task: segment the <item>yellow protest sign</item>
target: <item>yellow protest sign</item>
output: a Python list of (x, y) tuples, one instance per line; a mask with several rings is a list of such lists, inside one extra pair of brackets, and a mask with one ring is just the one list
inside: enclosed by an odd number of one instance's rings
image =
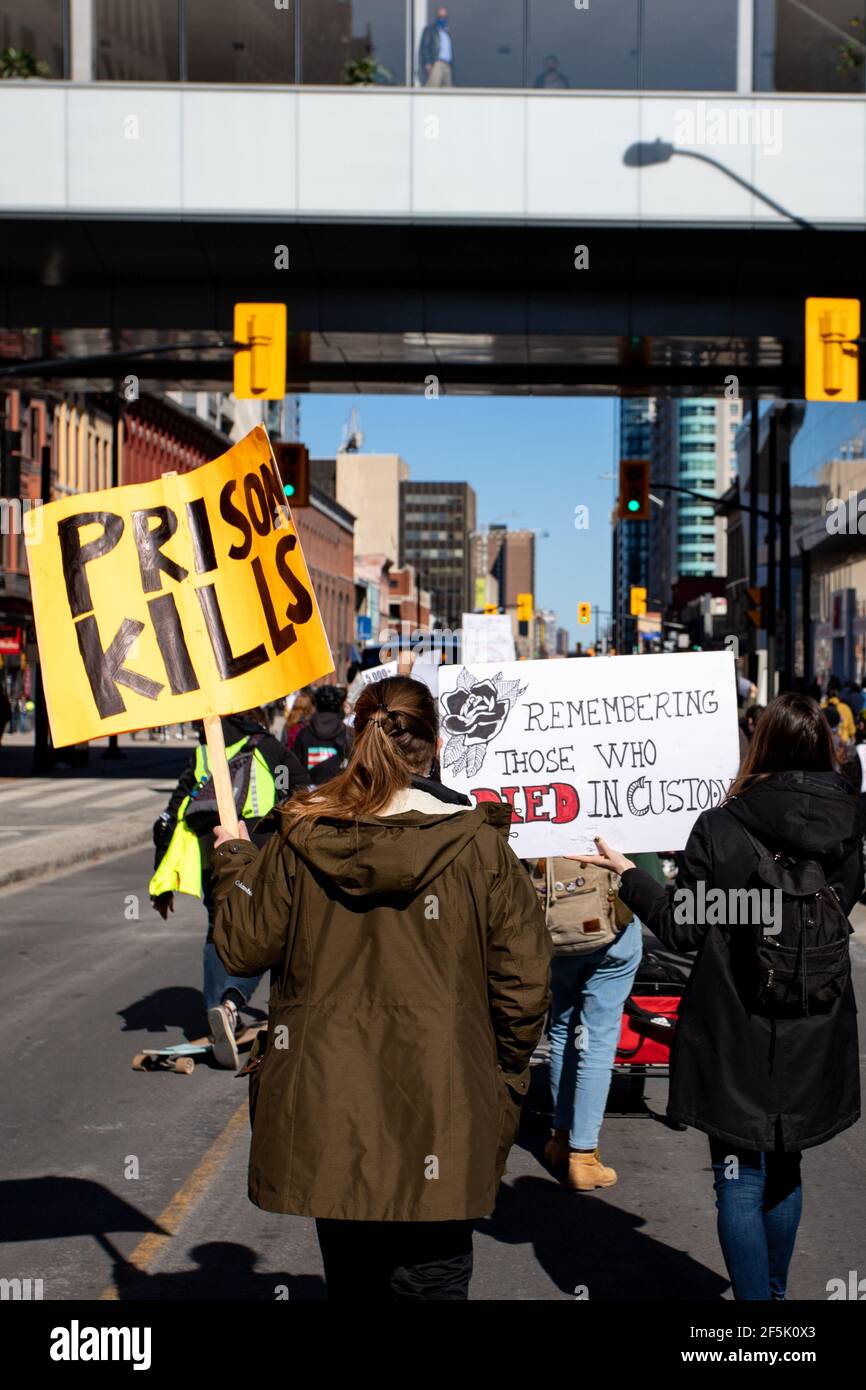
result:
[(146, 727), (233, 713), (274, 700), (333, 671), (333, 660), (301, 548), (265, 429), (259, 426), (221, 457), (190, 472), (55, 501), (40, 508), (40, 536), (29, 536), (27, 549), (42, 674), (54, 743), (58, 746)]

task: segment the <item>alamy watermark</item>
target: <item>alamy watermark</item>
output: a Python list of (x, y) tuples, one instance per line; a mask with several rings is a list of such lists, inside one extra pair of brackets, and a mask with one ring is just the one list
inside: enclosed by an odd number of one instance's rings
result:
[(698, 880), (694, 890), (685, 886), (674, 891), (674, 922), (680, 925), (747, 925), (762, 926), (764, 936), (778, 935), (782, 928), (783, 895), (781, 890), (768, 888), (736, 889), (708, 888), (704, 880)]
[(767, 156), (778, 156), (782, 150), (782, 109), (778, 107), (763, 107), (759, 109), (742, 105), (713, 106), (701, 99), (689, 107), (677, 109), (674, 114), (673, 143), (675, 147), (732, 146), (760, 146)]
[(0, 498), (0, 535), (24, 535), (25, 544), (40, 543), (43, 537), (42, 499)]
[(847, 500), (839, 498), (829, 498), (825, 504), (826, 518), (826, 529), (829, 535), (849, 534), (854, 535), (866, 535), (866, 496), (860, 497), (856, 491), (849, 490)]

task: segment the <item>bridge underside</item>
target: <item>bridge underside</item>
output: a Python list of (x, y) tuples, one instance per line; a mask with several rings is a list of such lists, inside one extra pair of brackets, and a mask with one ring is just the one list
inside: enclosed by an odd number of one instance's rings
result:
[[(232, 306), (236, 300), (282, 300), (287, 304), (290, 329), (288, 391), (424, 392), (426, 377), (436, 376), (441, 392), (565, 394), (722, 394), (732, 373), (742, 393), (797, 398), (803, 394), (802, 327), (805, 296), (829, 294), (866, 298), (866, 232), (799, 228), (720, 229), (648, 226), (523, 226), (398, 223), (5, 217), (0, 224), (0, 357), (5, 365), (21, 363), (21, 379), (77, 389), (105, 389), (110, 379), (134, 370), (145, 388), (223, 389), (231, 379)], [(101, 360), (103, 353), (160, 344), (176, 346), (158, 358)], [(26, 362), (67, 355), (79, 359), (74, 367), (28, 368)]]

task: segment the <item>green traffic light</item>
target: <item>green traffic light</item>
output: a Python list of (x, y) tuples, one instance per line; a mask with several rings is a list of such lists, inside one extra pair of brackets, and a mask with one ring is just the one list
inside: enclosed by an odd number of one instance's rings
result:
[(635, 512), (640, 510), (640, 502), (636, 499), (630, 499), (627, 504), (627, 509), (631, 512)]
[(287, 482), (284, 486), (284, 491), (286, 496), (289, 497), (293, 496), (295, 493), (295, 486)]

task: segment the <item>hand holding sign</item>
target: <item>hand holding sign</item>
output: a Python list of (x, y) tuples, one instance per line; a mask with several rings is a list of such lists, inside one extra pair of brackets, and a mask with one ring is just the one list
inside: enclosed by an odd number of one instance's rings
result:
[(582, 864), (594, 865), (606, 869), (615, 874), (621, 875), (630, 869), (635, 868), (635, 864), (621, 853), (609, 846), (601, 836), (594, 836), (598, 849), (598, 854), (574, 855), (563, 856), (569, 859), (576, 860)]

